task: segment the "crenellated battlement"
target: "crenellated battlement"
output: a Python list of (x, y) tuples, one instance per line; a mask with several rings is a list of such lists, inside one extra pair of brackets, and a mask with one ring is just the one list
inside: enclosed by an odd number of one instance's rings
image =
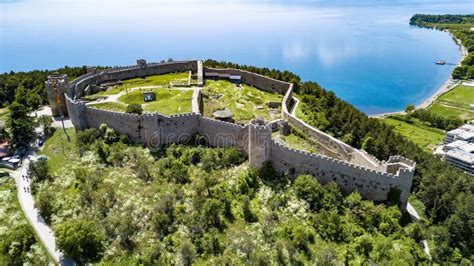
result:
[[(76, 129), (97, 128), (104, 123), (113, 128), (120, 134), (126, 134), (134, 141), (142, 143), (151, 149), (157, 148), (161, 145), (185, 141), (198, 133), (207, 138), (209, 145), (219, 147), (236, 147), (248, 155), (250, 165), (259, 168), (267, 161), (271, 161), (275, 169), (279, 172), (293, 177), (300, 174), (311, 174), (322, 183), (336, 182), (345, 194), (357, 190), (364, 198), (381, 201), (386, 200), (389, 190), (396, 188), (401, 190), (401, 210), (405, 209), (408, 200), (416, 163), (401, 156), (392, 156), (386, 161), (381, 161), (364, 151), (360, 151), (333, 137), (309, 125), (292, 114), (291, 109), (296, 101), (293, 97), (293, 84), (269, 78), (261, 75), (238, 69), (218, 69), (202, 67), (202, 63), (197, 61), (183, 61), (159, 63), (147, 63), (143, 59), (139, 65), (112, 68), (99, 72), (95, 71), (73, 80), (64, 94), (68, 113)], [(199, 105), (201, 100), (200, 88), (196, 88), (193, 93), (191, 113), (168, 115), (157, 113), (145, 113), (141, 115), (97, 109), (79, 100), (88, 84), (97, 84), (111, 80), (116, 80), (160, 74), (184, 70), (198, 72), (199, 67), (202, 76), (209, 71), (242, 76), (242, 82), (260, 89), (284, 94), (282, 105), (283, 118), (292, 126), (301, 130), (319, 142), (329, 146), (340, 153), (357, 159), (358, 164), (292, 148), (271, 138), (277, 120), (269, 123), (256, 119), (245, 125), (241, 125), (205, 117), (201, 113)]]

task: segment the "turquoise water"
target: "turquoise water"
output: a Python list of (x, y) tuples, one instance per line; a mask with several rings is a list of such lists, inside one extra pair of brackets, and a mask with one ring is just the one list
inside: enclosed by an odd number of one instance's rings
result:
[(407, 22), (414, 13), (474, 13), (474, 1), (381, 1), (228, 1), (124, 1), (105, 0), (98, 3), (90, 0), (80, 1), (0, 1), (0, 72), (39, 69), (52, 69), (66, 65), (72, 66), (91, 65), (133, 65), (136, 58), (144, 58), (151, 62), (169, 58), (180, 59), (205, 59), (228, 60), (238, 63), (290, 70), (300, 75), (305, 80), (314, 80), (368, 114), (401, 110), (408, 104), (418, 104), (430, 96), (449, 78), (453, 65), (438, 66), (433, 63), (439, 59), (456, 64), (460, 58), (459, 49), (448, 33), (412, 27)]

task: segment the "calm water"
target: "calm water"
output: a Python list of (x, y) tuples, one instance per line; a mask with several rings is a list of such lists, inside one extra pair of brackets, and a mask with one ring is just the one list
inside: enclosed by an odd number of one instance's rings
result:
[(420, 0), (392, 1), (375, 0), (371, 1), (232, 1), (228, 2), (220, 1), (117, 1), (107, 0), (96, 3), (90, 0), (82, 1), (10, 1), (0, 0), (0, 72), (39, 69), (52, 69), (66, 65), (72, 66), (89, 65), (125, 65), (134, 64), (137, 57), (153, 61), (170, 58), (179, 59), (203, 59), (210, 58), (294, 71), (305, 80), (314, 80), (368, 114), (400, 110), (408, 104), (417, 104), (429, 97), (449, 77), (454, 65), (437, 66), (433, 63), (439, 59), (456, 64), (460, 58), (459, 50), (448, 33), (432, 30), (421, 29), (407, 25), (413, 13), (474, 13), (474, 1), (424, 1)]

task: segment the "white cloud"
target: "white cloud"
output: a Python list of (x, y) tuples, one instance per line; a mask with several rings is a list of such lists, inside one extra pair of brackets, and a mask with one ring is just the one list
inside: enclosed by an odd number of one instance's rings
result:
[(302, 43), (298, 42), (294, 42), (292, 43), (284, 46), (282, 50), (282, 54), (284, 59), (289, 61), (293, 61), (302, 59), (308, 56), (309, 55), (309, 51)]

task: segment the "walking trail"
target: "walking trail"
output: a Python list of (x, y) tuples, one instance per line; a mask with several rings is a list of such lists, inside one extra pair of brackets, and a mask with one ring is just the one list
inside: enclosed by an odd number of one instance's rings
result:
[[(61, 265), (75, 265), (74, 261), (65, 257), (61, 252), (57, 250), (55, 237), (50, 227), (45, 223), (38, 210), (34, 206), (34, 200), (31, 194), (30, 182), (31, 178), (28, 178), (27, 172), (30, 161), (28, 158), (25, 158), (20, 168), (12, 172), (12, 174), (16, 182), (19, 201), (23, 212), (34, 229), (45, 247), (54, 260)], [(35, 155), (32, 151), (31, 156)]]
[[(18, 198), (21, 208), (27, 219), (38, 235), (40, 240), (56, 263), (63, 265), (77, 265), (72, 259), (65, 257), (63, 253), (56, 248), (56, 240), (51, 228), (46, 223), (39, 213), (38, 209), (34, 205), (34, 200), (31, 191), (30, 185), (31, 180), (28, 176), (28, 169), (30, 161), (29, 157), (37, 156), (34, 151), (30, 150), (24, 158), (20, 167), (11, 173), (16, 182)], [(45, 112), (51, 112), (49, 107), (45, 107)], [(68, 119), (65, 124), (66, 125), (71, 122)], [(37, 131), (42, 131), (42, 128), (37, 128)]]
[[(119, 103), (123, 103), (118, 99), (124, 95), (137, 90), (142, 89), (153, 89), (162, 88), (166, 89), (162, 86), (143, 86), (141, 87), (135, 87), (127, 89), (116, 94), (110, 95), (105, 95), (103, 96), (107, 98), (104, 98), (89, 102), (86, 104), (89, 105), (99, 103), (114, 102)], [(186, 91), (189, 90), (194, 90), (194, 87), (174, 87), (171, 89), (176, 90)]]

